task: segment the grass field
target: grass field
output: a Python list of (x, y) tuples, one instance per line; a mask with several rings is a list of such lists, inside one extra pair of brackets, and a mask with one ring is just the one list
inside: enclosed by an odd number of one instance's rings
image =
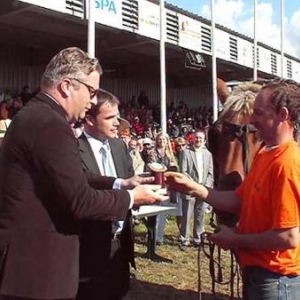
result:
[[(174, 263), (156, 262), (141, 257), (146, 251), (146, 227), (142, 224), (135, 227), (136, 236), (135, 237), (135, 244), (137, 271), (133, 270), (133, 275), (131, 289), (125, 299), (128, 300), (135, 300), (139, 299), (144, 300), (166, 299), (173, 300), (188, 300), (205, 299), (210, 300), (215, 299), (238, 299), (237, 286), (234, 287), (235, 292), (232, 298), (230, 296), (230, 284), (226, 283), (221, 285), (216, 284), (215, 294), (212, 293), (211, 274), (220, 275), (215, 264), (215, 273), (209, 272), (209, 261), (201, 250), (198, 257), (198, 248), (192, 247), (188, 247), (186, 251), (179, 250), (178, 232), (175, 220), (171, 218), (168, 222), (165, 230), (166, 236), (166, 240), (164, 244), (156, 247), (156, 253), (163, 257), (171, 259)], [(230, 259), (230, 252), (221, 251), (223, 265), (220, 269), (223, 276), (223, 282), (229, 281), (230, 277), (230, 269), (229, 265)], [(201, 297), (198, 291), (198, 287), (199, 277), (201, 281)], [(205, 250), (209, 252), (209, 247), (205, 245)], [(198, 261), (200, 264), (200, 274), (198, 271)], [(205, 229), (209, 231), (213, 231), (209, 228)]]

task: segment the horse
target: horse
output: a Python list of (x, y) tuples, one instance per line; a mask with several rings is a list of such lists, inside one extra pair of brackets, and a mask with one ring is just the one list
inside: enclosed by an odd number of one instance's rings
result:
[[(235, 190), (241, 183), (248, 172), (254, 157), (263, 144), (254, 127), (249, 123), (253, 108), (255, 98), (262, 86), (262, 83), (246, 82), (236, 86), (230, 94), (226, 85), (221, 79), (218, 79), (217, 86), (218, 96), (224, 107), (217, 120), (208, 131), (208, 148), (212, 153), (214, 165), (215, 183), (215, 188), (219, 190)], [(211, 242), (205, 242), (205, 232), (202, 238), (202, 248), (204, 253), (209, 259), (209, 269), (212, 280), (212, 292), (215, 293), (215, 283), (222, 284), (230, 283), (231, 298), (234, 299), (234, 286), (235, 278), (237, 278), (237, 286), (239, 286), (238, 265), (233, 251), (230, 252), (230, 279), (225, 281), (223, 277), (224, 266), (222, 260), (221, 249), (217, 246), (217, 255), (215, 252), (215, 245)], [(219, 224), (224, 224), (233, 228), (238, 221), (238, 216), (229, 213), (214, 209), (213, 211), (216, 217), (217, 224), (214, 224), (216, 228)], [(217, 274), (215, 271), (215, 266), (217, 266)]]
[[(226, 97), (220, 97), (223, 101), (224, 108), (217, 120), (208, 132), (208, 147), (212, 154), (214, 163), (215, 183), (215, 187), (219, 190), (234, 190), (239, 186), (248, 172), (254, 157), (263, 144), (254, 127), (249, 122), (253, 109), (254, 99), (263, 85), (253, 82), (245, 82), (235, 87), (231, 93)], [(216, 210), (217, 222), (232, 227), (237, 223), (237, 216)], [(222, 96), (227, 94), (223, 91), (226, 88), (223, 86), (218, 91)]]

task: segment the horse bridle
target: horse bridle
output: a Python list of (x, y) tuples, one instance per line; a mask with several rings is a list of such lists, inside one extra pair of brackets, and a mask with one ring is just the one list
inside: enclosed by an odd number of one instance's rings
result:
[[(239, 268), (236, 259), (235, 254), (233, 250), (230, 251), (230, 280), (224, 280), (222, 272), (223, 267), (221, 263), (221, 249), (218, 247), (217, 259), (214, 258), (215, 244), (207, 239), (207, 232), (203, 232), (201, 236), (201, 247), (199, 247), (198, 258), (198, 262), (200, 265), (200, 249), (203, 249), (203, 253), (209, 260), (209, 272), (211, 276), (212, 280), (212, 293), (215, 294), (215, 288), (216, 284), (230, 284), (231, 299), (234, 299), (234, 279), (239, 272)], [(218, 124), (222, 125), (222, 132), (225, 127), (227, 131), (233, 138), (237, 138), (241, 142), (242, 146), (243, 163), (245, 175), (248, 174), (250, 167), (250, 149), (248, 139), (248, 133), (252, 132), (256, 132), (257, 130), (253, 125), (249, 124), (242, 125), (230, 122), (231, 121), (223, 120)], [(240, 278), (238, 275), (236, 283), (238, 298), (241, 299), (239, 292)], [(199, 300), (201, 299), (201, 276), (199, 276), (198, 288), (199, 294)], [(211, 218), (210, 226), (217, 227)], [(208, 246), (208, 251), (205, 250), (205, 246)], [(217, 274), (215, 268), (215, 263), (217, 267)]]
[(226, 128), (229, 128), (231, 135), (239, 139), (242, 144), (242, 148), (243, 160), (244, 170), (245, 174), (248, 174), (250, 167), (250, 159), (249, 155), (250, 151), (248, 139), (248, 133), (251, 132), (256, 132), (256, 128), (253, 125), (249, 124), (242, 125), (230, 122), (231, 121), (223, 120), (222, 123), (223, 127), (225, 125)]

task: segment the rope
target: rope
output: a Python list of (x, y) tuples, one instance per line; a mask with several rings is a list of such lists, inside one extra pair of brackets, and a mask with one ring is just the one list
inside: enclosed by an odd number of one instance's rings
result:
[(224, 278), (224, 271), (225, 267), (222, 263), (222, 249), (214, 244), (214, 243), (208, 240), (208, 237), (213, 233), (209, 232), (203, 232), (201, 235), (201, 240), (200, 245), (198, 251), (198, 300), (202, 300), (202, 295), (201, 272), (201, 251), (203, 251), (204, 256), (208, 259), (209, 263), (209, 271), (212, 281), (212, 287), (211, 291), (214, 296), (216, 292), (216, 285), (230, 285), (230, 295), (231, 299), (234, 299), (235, 291), (235, 278), (236, 280), (236, 293), (239, 299), (241, 299), (240, 294), (240, 272), (239, 268), (234, 251), (230, 249), (230, 276), (226, 281)]

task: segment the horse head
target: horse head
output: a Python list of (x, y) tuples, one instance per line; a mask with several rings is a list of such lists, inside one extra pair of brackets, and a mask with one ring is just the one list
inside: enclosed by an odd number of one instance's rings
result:
[[(262, 85), (251, 82), (245, 82), (235, 87), (231, 93), (227, 92), (227, 96), (224, 100), (224, 95), (226, 95), (224, 84), (220, 83), (218, 88), (217, 86), (219, 98), (226, 101), (223, 103), (224, 109), (215, 123), (210, 129), (208, 135), (208, 142), (209, 148), (213, 156), (216, 188), (220, 190), (234, 190), (242, 182), (250, 167), (254, 157), (262, 145), (262, 141), (257, 135), (255, 128), (249, 123), (253, 108), (254, 100)], [(216, 211), (218, 222), (231, 226), (235, 225), (237, 221), (237, 217), (227, 213)]]

